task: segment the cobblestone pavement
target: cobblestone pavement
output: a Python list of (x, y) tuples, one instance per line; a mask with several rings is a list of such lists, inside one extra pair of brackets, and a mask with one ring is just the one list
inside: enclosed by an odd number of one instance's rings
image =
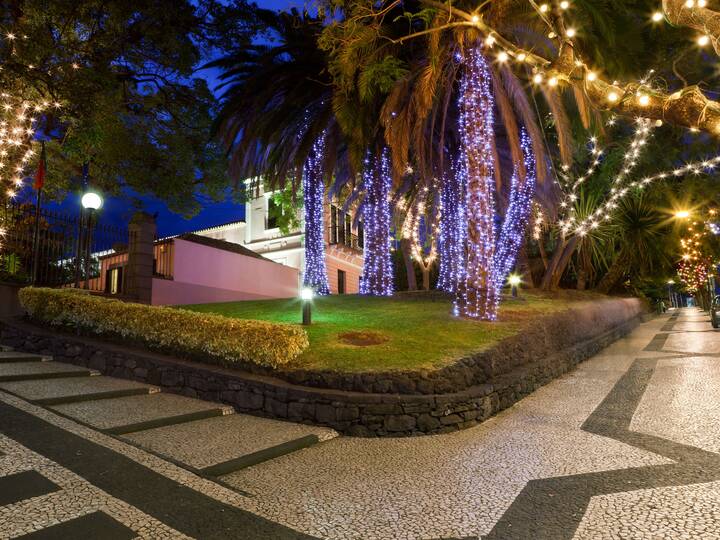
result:
[(138, 433), (115, 435), (101, 422), (84, 422), (93, 407), (78, 407), (77, 419), (73, 407), (45, 407), (4, 391), (0, 382), (0, 538), (192, 538), (475, 539), (720, 539), (720, 424), (716, 421), (720, 407), (720, 331), (712, 331), (707, 315), (687, 309), (650, 321), (564, 377), (554, 381), (479, 427), (447, 435), (400, 439), (334, 438), (262, 463), (212, 477), (204, 467), (213, 461), (197, 449), (212, 444), (225, 459), (233, 447), (254, 449), (253, 445), (228, 431), (229, 443), (218, 438), (216, 430), (244, 429), (248, 422), (223, 416), (174, 425), (149, 428)]

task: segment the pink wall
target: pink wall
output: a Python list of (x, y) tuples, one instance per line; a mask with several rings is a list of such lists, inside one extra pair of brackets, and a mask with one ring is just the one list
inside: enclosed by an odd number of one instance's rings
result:
[(361, 253), (357, 254), (345, 247), (327, 246), (326, 261), (329, 283), (332, 294), (338, 294), (338, 270), (343, 270), (345, 273), (345, 294), (355, 294), (359, 293), (359, 279), (362, 272), (362, 268), (363, 258)]
[(299, 271), (293, 268), (269, 261), (226, 251), (180, 239), (174, 239), (174, 280), (153, 279), (152, 304), (157, 305), (175, 305), (257, 299), (285, 298), (298, 296)]

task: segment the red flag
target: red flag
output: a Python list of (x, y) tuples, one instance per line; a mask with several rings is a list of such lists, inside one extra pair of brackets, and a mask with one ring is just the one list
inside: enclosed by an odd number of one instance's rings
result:
[(39, 162), (38, 167), (35, 178), (34, 187), (38, 191), (42, 189), (44, 185), (47, 168), (45, 146), (43, 141), (42, 145), (42, 149)]

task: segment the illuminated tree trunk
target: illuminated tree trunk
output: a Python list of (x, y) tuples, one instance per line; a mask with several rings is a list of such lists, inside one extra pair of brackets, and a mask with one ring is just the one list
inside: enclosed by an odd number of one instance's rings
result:
[(380, 156), (369, 156), (366, 160), (364, 175), (365, 198), (362, 209), (364, 233), (364, 253), (363, 272), (360, 285), (360, 294), (379, 296), (392, 296), (394, 287), (393, 268), (390, 250), (390, 239), (391, 223), (390, 200), (391, 177), (388, 151), (386, 148), (381, 151)]
[(412, 259), (411, 246), (411, 240), (407, 238), (402, 238), (400, 241), (400, 245), (404, 263), (405, 265), (408, 284), (407, 291), (413, 291), (417, 290), (417, 284), (414, 264)]
[(467, 225), (464, 187), (462, 183), (462, 176), (454, 168), (446, 177), (441, 188), (441, 199), (440, 232), (438, 246), (440, 261), (439, 274), (437, 288), (455, 295), (458, 285), (458, 274), (461, 268), (465, 263), (465, 240), (467, 232)]
[(323, 171), (325, 136), (321, 135), (315, 143), (304, 165), (302, 182), (303, 182), (304, 215), (305, 227), (305, 265), (303, 281), (304, 286), (313, 288), (318, 295), (326, 295), (330, 294), (325, 255), (324, 226), (324, 201), (325, 191)]
[(466, 187), (467, 226), (466, 263), (459, 273), (459, 284), (455, 300), (455, 315), (486, 320), (495, 320), (497, 316), (498, 298), (493, 271), (496, 235), (494, 222), (495, 212), (495, 186), (493, 158), (493, 98), (491, 92), (491, 77), (487, 62), (483, 56), (480, 47), (468, 49), (464, 62), (464, 71), (461, 78), (459, 103), (460, 113), (459, 128), (462, 148), (460, 158), (459, 171)]
[(523, 176), (516, 165), (512, 180), (511, 191), (500, 235), (497, 243), (494, 261), (494, 278), (498, 297), (509, 274), (515, 265), (518, 254), (524, 242), (535, 191), (536, 180), (535, 176), (536, 166), (530, 138), (523, 128), (520, 138), (521, 146), (524, 157), (525, 174)]

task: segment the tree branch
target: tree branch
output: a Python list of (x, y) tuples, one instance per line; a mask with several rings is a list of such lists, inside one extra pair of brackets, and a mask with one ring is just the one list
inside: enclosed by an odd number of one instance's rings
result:
[(704, 33), (710, 38), (716, 53), (720, 56), (720, 13), (704, 7), (698, 7), (697, 2), (691, 7), (687, 7), (685, 0), (663, 0), (662, 6), (669, 22), (677, 26), (683, 26), (697, 30)]

